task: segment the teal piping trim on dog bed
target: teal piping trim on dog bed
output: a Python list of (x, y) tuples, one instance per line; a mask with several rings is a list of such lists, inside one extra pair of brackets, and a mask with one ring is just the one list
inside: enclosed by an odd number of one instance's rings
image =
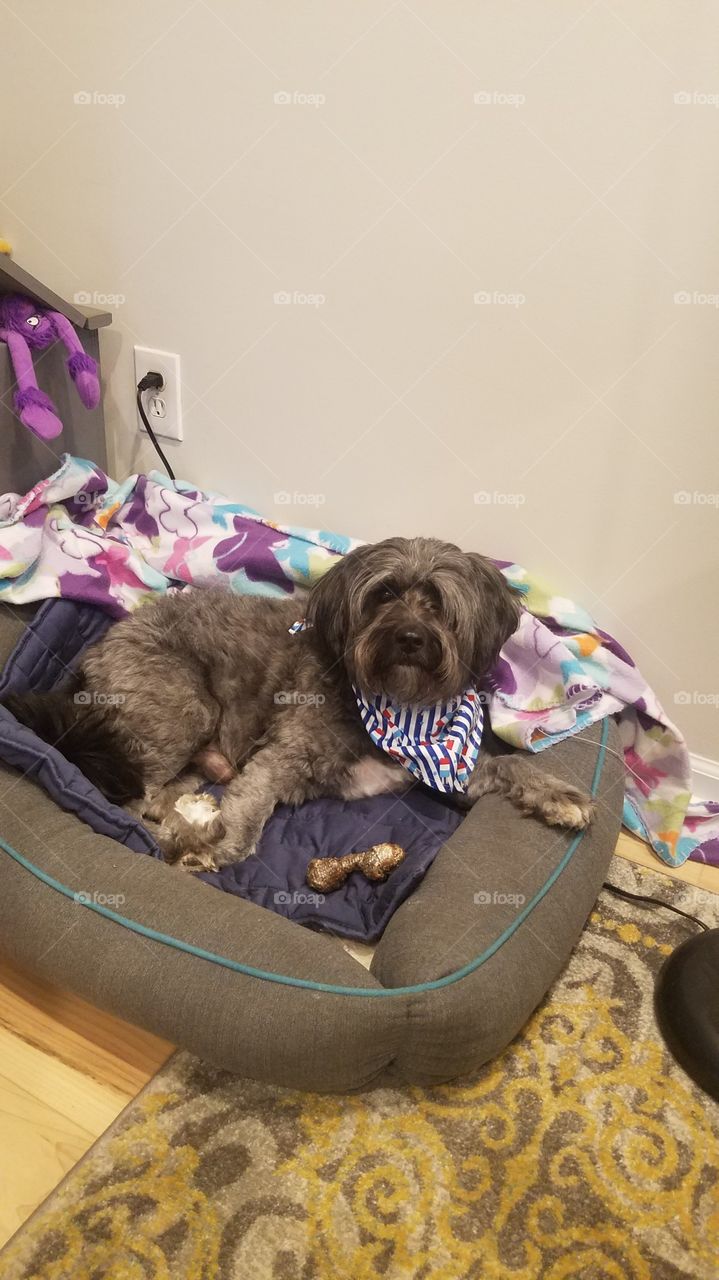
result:
[[(84, 900), (83, 896), (48, 874), (0, 838), (0, 847), (15, 861), (36, 878), (65, 897), (139, 935), (242, 974), (275, 983), (338, 995), (376, 998), (410, 995), (443, 988), (461, 980), (481, 967), (509, 940), (551, 889), (573, 857), (584, 836), (584, 830), (575, 836), (555, 869), (510, 925), (475, 959), (445, 977), (413, 985), (393, 988), (359, 988), (341, 986), (264, 971), (209, 951), (151, 928), (120, 914), (101, 904)], [(596, 795), (605, 760), (608, 722), (603, 720), (598, 754), (590, 790), (592, 797)]]

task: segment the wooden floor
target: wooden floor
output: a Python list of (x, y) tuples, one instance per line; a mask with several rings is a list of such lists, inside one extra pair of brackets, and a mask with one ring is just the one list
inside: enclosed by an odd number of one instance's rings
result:
[(29, 977), (4, 961), (0, 961), (0, 1247), (16, 1230), (166, 1060), (174, 1046), (93, 1007), (80, 998)]
[[(6, 1241), (155, 1073), (173, 1050), (171, 1044), (98, 1010), (77, 997), (36, 980), (0, 960), (0, 1245)], [(655, 872), (661, 871), (719, 894), (719, 869), (693, 864), (671, 872), (639, 841), (622, 832), (616, 852)]]
[(719, 894), (719, 867), (698, 863), (685, 863), (682, 867), (674, 868), (663, 865), (647, 844), (622, 830), (615, 853), (651, 871), (662, 873), (710, 892)]

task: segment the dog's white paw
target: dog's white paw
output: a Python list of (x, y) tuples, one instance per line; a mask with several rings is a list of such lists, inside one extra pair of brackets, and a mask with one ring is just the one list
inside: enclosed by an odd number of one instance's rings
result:
[(186, 793), (182, 795), (175, 801), (174, 809), (188, 823), (204, 833), (208, 838), (215, 839), (219, 838), (225, 833), (217, 800), (209, 793)]

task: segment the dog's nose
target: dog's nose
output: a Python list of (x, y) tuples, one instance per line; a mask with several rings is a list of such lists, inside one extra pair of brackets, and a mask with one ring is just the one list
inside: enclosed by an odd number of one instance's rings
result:
[(398, 646), (404, 653), (410, 654), (415, 653), (423, 646), (424, 639), (421, 633), (416, 629), (408, 627), (397, 630), (395, 638)]

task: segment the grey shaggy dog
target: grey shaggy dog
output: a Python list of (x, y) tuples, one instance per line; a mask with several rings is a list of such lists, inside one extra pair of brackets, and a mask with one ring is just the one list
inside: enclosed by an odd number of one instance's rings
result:
[[(251, 855), (275, 806), (328, 796), (350, 799), (412, 787), (413, 777), (372, 743), (360, 719), (351, 684), (406, 704), (435, 703), (481, 683), (520, 620), (519, 598), (490, 560), (434, 539), (393, 538), (356, 549), (336, 563), (302, 601), (239, 596), (222, 589), (195, 590), (163, 597), (118, 623), (85, 656), (72, 689), (56, 694), (6, 700), (12, 712), (62, 749), (114, 801), (133, 805), (158, 826), (157, 835), (167, 857), (194, 869), (216, 867)], [(523, 812), (553, 825), (579, 829), (591, 822), (594, 806), (588, 794), (535, 768), (529, 755), (509, 753), (494, 740), (487, 725), (480, 755), (466, 794), (454, 799), (467, 807), (488, 791), (503, 793)], [(228, 782), (219, 813), (200, 834), (177, 799), (198, 781), (186, 771), (194, 765), (204, 777)], [(305, 609), (307, 628), (296, 635), (288, 631)], [(112, 696), (112, 705), (100, 705), (93, 695)]]

